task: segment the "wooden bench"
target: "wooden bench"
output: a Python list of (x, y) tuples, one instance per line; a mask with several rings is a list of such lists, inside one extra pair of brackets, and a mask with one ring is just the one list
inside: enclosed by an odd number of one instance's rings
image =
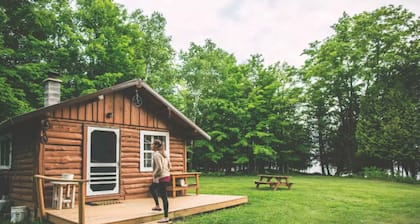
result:
[(259, 180), (254, 181), (255, 185), (256, 183), (256, 188), (259, 188), (259, 185), (264, 184), (266, 184), (270, 186), (273, 190), (277, 190), (279, 186), (287, 186), (289, 191), (293, 185), (294, 184), (288, 181), (289, 177), (287, 176), (268, 175), (259, 175)]
[[(189, 173), (175, 173), (171, 174), (171, 180), (170, 184), (167, 188), (167, 192), (168, 191), (172, 192), (172, 197), (176, 197), (177, 196), (177, 192), (181, 192), (181, 195), (186, 195), (188, 189), (194, 189), (197, 196), (199, 193), (200, 186), (199, 181), (199, 177), (201, 173), (197, 172), (191, 172)], [(188, 183), (188, 178), (196, 180), (195, 181), (194, 183)], [(181, 185), (179, 180), (183, 180), (183, 185), (182, 183)]]

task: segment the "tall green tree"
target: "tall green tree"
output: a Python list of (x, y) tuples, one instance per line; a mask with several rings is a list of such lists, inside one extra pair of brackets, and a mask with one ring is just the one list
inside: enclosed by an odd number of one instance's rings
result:
[(250, 156), (250, 164), (257, 172), (265, 172), (265, 168), (272, 169), (280, 169), (281, 172), (288, 172), (291, 168), (298, 169), (303, 169), (307, 167), (309, 162), (309, 155), (308, 133), (305, 125), (299, 122), (300, 118), (299, 110), (302, 105), (301, 93), (301, 88), (296, 84), (299, 82), (298, 71), (286, 64), (282, 65), (276, 64), (266, 67), (264, 66), (262, 57), (258, 55), (251, 57), (244, 71), (248, 76), (251, 83), (251, 91), (244, 105), (249, 116), (248, 122), (245, 131), (245, 136), (248, 141), (248, 145), (252, 152)]
[(43, 106), (43, 81), (51, 70), (58, 72), (63, 81), (62, 96), (65, 99), (93, 92), (120, 82), (135, 78), (143, 79), (165, 96), (171, 98), (174, 92), (174, 84), (176, 80), (173, 63), (174, 51), (170, 44), (170, 38), (165, 35), (166, 20), (159, 14), (154, 12), (150, 17), (146, 16), (139, 10), (129, 15), (123, 7), (115, 4), (112, 0), (97, 0), (93, 1), (77, 0), (51, 0), (30, 1), (24, 0), (10, 1), (6, 0), (0, 2), (0, 20), (1, 32), (0, 37), (1, 49), (0, 68), (3, 92), (0, 97), (0, 102), (5, 105), (0, 113), (1, 120)]
[(193, 168), (229, 172), (233, 170), (240, 170), (244, 172), (264, 172), (266, 168), (278, 169), (282, 167), (282, 171), (287, 172), (289, 168), (306, 168), (309, 160), (307, 133), (302, 125), (298, 123), (297, 109), (299, 102), (300, 91), (296, 88), (291, 88), (293, 77), (298, 71), (286, 66), (281, 67), (277, 64), (266, 68), (260, 55), (252, 56), (248, 63), (237, 66), (233, 57), (219, 48), (209, 40), (202, 46), (192, 44), (188, 52), (182, 52), (181, 57), (182, 66), (180, 72), (185, 84), (186, 95), (184, 95), (187, 115), (195, 120), (195, 122), (208, 131), (212, 138), (211, 142), (201, 141), (195, 141), (193, 149)]
[(368, 57), (371, 68), (371, 85), (367, 88), (366, 93), (362, 100), (360, 121), (357, 130), (357, 134), (359, 142), (359, 151), (361, 155), (367, 155), (375, 161), (377, 166), (389, 169), (394, 172), (394, 167), (399, 166), (406, 170), (405, 174), (415, 176), (420, 168), (420, 154), (418, 148), (420, 142), (419, 131), (420, 78), (418, 74), (419, 68), (419, 57), (418, 53), (420, 44), (419, 38), (420, 30), (419, 21), (414, 14), (400, 7), (385, 7), (377, 10), (370, 15), (365, 15), (364, 21), (370, 22), (375, 33), (382, 33), (369, 42), (373, 52)]
[(193, 166), (204, 166), (210, 169), (217, 170), (232, 166), (233, 158), (235, 151), (237, 141), (239, 133), (237, 113), (241, 111), (238, 107), (241, 91), (241, 83), (236, 79), (240, 77), (237, 73), (236, 61), (234, 57), (216, 46), (211, 40), (206, 40), (205, 44), (201, 46), (192, 43), (187, 52), (180, 52), (181, 67), (179, 73), (184, 85), (179, 93), (183, 94), (184, 104), (184, 111), (186, 115), (206, 130), (207, 130), (212, 138), (212, 142), (200, 141), (195, 142), (193, 152)]
[(376, 10), (372, 12), (365, 12), (353, 17), (344, 14), (333, 27), (335, 34), (321, 43), (315, 44), (306, 52), (310, 57), (305, 69), (310, 84), (321, 90), (329, 100), (325, 102), (333, 102), (329, 106), (330, 114), (323, 114), (327, 118), (318, 117), (317, 120), (329, 120), (336, 124), (335, 129), (336, 135), (331, 135), (328, 141), (332, 149), (331, 160), (338, 168), (338, 175), (342, 172), (354, 172), (359, 170), (362, 165), (361, 160), (356, 157), (357, 148), (356, 129), (359, 119), (361, 105), (360, 100), (370, 89), (376, 81), (382, 79), (389, 80), (388, 74), (392, 73), (393, 69), (401, 65), (401, 57), (407, 57), (407, 52), (402, 53), (407, 43), (416, 40), (413, 25), (419, 22), (414, 22), (413, 15), (400, 7), (388, 6)]
[(134, 56), (136, 47), (133, 43), (135, 39), (141, 39), (141, 33), (138, 27), (134, 28), (132, 24), (127, 23), (128, 17), (127, 12), (118, 6), (110, 0), (96, 0), (92, 1), (78, 0), (76, 3), (76, 9), (73, 14), (70, 26), (76, 25), (77, 34), (76, 39), (79, 46), (75, 45), (79, 51), (78, 58), (75, 58), (78, 65), (76, 69), (64, 70), (65, 76), (63, 77), (66, 84), (66, 88), (65, 96), (69, 97), (81, 95), (92, 92), (107, 87), (136, 76), (141, 68), (139, 68), (143, 64)]
[(1, 88), (0, 101), (2, 105), (2, 109), (0, 113), (0, 120), (26, 112), (38, 107), (42, 106), (43, 88), (37, 83), (42, 83), (42, 80), (46, 78), (46, 71), (50, 70), (50, 66), (47, 62), (52, 45), (49, 39), (54, 32), (54, 14), (47, 8), (55, 2), (45, 1), (30, 1), (24, 0), (10, 1), (6, 0), (0, 2), (0, 25), (1, 29), (0, 40), (0, 48), (2, 53), (0, 57)]

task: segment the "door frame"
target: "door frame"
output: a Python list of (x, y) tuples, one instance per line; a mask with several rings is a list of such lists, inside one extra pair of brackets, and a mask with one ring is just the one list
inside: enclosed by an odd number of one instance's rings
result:
[[(120, 193), (120, 155), (121, 151), (120, 144), (120, 128), (108, 127), (88, 126), (87, 128), (86, 155), (86, 170), (85, 175), (86, 173), (86, 178), (88, 181), (86, 185), (86, 196), (106, 196)], [(91, 191), (90, 187), (91, 183), (89, 180), (90, 179), (91, 171), (90, 172), (91, 164), (91, 133), (94, 131), (98, 131), (96, 130), (103, 131), (107, 131), (115, 133), (117, 139), (116, 140), (116, 161), (114, 165), (115, 165), (116, 169), (115, 180), (116, 178), (116, 185), (114, 190), (109, 190), (97, 192)]]

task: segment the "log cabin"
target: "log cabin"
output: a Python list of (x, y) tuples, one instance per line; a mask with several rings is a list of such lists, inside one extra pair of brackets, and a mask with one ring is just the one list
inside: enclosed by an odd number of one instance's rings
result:
[[(137, 79), (129, 81), (86, 95), (60, 102), (60, 82), (52, 72), (45, 82), (45, 92), (44, 107), (28, 113), (8, 119), (0, 123), (0, 144), (1, 150), (0, 159), (1, 195), (7, 195), (13, 205), (25, 205), (34, 213), (38, 206), (34, 178), (36, 174), (58, 178), (63, 174), (73, 174), (75, 179), (84, 179), (89, 180), (84, 191), (87, 202), (106, 200), (124, 200), (148, 197), (148, 188), (152, 179), (152, 158), (151, 143), (156, 139), (162, 140), (172, 165), (171, 172), (187, 172), (187, 154), (186, 147), (193, 138), (210, 139), (209, 135), (189, 119), (142, 80)], [(51, 186), (44, 185), (45, 204), (51, 201)]]

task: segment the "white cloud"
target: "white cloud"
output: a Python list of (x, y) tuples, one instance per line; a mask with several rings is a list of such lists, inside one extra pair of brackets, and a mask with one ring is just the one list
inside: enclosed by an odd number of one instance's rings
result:
[(354, 0), (350, 1), (336, 0), (198, 0), (116, 0), (116, 2), (122, 4), (130, 11), (141, 8), (147, 16), (156, 11), (161, 12), (167, 21), (167, 35), (172, 36), (172, 46), (177, 50), (187, 50), (191, 42), (203, 45), (204, 39), (210, 39), (227, 52), (234, 54), (240, 63), (244, 62), (253, 54), (262, 54), (267, 64), (272, 64), (278, 61), (298, 66), (303, 64), (304, 58), (301, 53), (311, 42), (324, 39), (333, 33), (330, 26), (337, 22), (345, 10), (350, 16), (365, 11), (370, 11), (388, 4), (402, 5), (409, 10), (419, 15), (420, 9), (420, 1), (406, 0)]

